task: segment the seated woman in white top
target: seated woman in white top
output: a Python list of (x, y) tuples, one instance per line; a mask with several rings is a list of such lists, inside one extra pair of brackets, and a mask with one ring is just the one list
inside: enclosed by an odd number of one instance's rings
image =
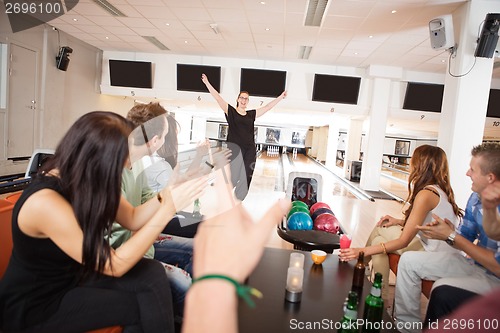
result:
[(404, 219), (398, 219), (388, 215), (382, 217), (372, 232), (364, 248), (351, 248), (341, 250), (340, 259), (346, 261), (358, 258), (359, 252), (364, 251), (365, 259), (371, 257), (373, 272), (380, 272), (383, 277), (382, 297), (387, 301), (388, 297), (389, 261), (387, 254), (392, 253), (402, 254), (407, 251), (457, 251), (442, 241), (427, 239), (418, 233), (416, 226), (427, 224), (432, 221), (432, 213), (448, 219), (458, 226), (459, 221), (463, 214), (462, 210), (455, 204), (454, 194), (450, 184), (449, 169), (446, 154), (441, 148), (428, 145), (423, 145), (416, 148), (410, 161), (410, 173), (408, 181), (408, 190), (409, 194), (407, 199), (408, 207), (404, 212)]

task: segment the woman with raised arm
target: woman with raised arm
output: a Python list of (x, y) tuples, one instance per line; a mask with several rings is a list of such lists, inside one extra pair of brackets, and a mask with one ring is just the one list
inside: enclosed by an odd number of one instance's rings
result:
[(415, 149), (410, 162), (410, 174), (408, 180), (408, 207), (404, 212), (404, 218), (400, 219), (387, 215), (381, 218), (372, 232), (364, 248), (357, 248), (341, 249), (340, 259), (344, 260), (352, 260), (357, 258), (360, 251), (364, 251), (365, 259), (371, 257), (372, 263), (372, 272), (381, 272), (383, 279), (382, 296), (388, 305), (389, 260), (388, 253), (402, 254), (407, 251), (456, 251), (444, 242), (426, 238), (417, 230), (416, 226), (425, 225), (433, 220), (432, 214), (447, 218), (456, 226), (463, 215), (462, 211), (455, 202), (453, 191), (451, 187), (447, 158), (445, 152), (439, 147), (428, 145), (422, 145)]
[[(203, 73), (201, 78), (210, 93), (215, 99), (220, 107), (224, 111), (228, 126), (228, 131), (227, 142), (237, 145), (237, 147), (229, 146), (232, 151), (233, 160), (239, 154), (235, 150), (239, 148), (241, 150), (246, 176), (246, 184), (243, 179), (238, 179), (239, 172), (234, 169), (235, 163), (231, 163), (232, 169), (232, 178), (233, 184), (236, 188), (235, 194), (241, 201), (246, 195), (251, 182), (256, 160), (256, 150), (254, 134), (254, 127), (255, 119), (263, 115), (271, 109), (287, 96), (287, 92), (283, 91), (281, 95), (262, 107), (255, 109), (247, 110), (247, 106), (249, 102), (249, 93), (245, 91), (241, 91), (238, 96), (236, 103), (236, 108), (229, 104), (222, 98), (217, 90), (211, 85), (207, 76)], [(246, 190), (238, 190), (242, 188), (246, 188)]]
[[(120, 193), (123, 167), (129, 164), (129, 136), (134, 126), (121, 116), (110, 112), (90, 112), (78, 119), (61, 140), (52, 159), (46, 162), (41, 171), (24, 191), (14, 207), (12, 221), (13, 251), (6, 273), (0, 282), (0, 331), (5, 332), (82, 332), (115, 325), (123, 326), (126, 332), (174, 332), (172, 301), (169, 284), (163, 267), (159, 262), (142, 258), (168, 222), (178, 209), (187, 206), (202, 193), (207, 180), (201, 177), (163, 190), (154, 198), (139, 208), (132, 207)], [(112, 249), (107, 239), (114, 220), (135, 233), (117, 249)]]

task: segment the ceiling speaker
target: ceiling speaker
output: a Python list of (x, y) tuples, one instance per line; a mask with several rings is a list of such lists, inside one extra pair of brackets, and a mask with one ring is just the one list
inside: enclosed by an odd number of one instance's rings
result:
[(431, 46), (434, 50), (438, 50), (451, 48), (455, 45), (454, 36), (452, 16), (450, 15), (446, 15), (444, 16), (435, 18), (429, 22), (429, 30)]
[(68, 46), (63, 46), (62, 48), (61, 46), (59, 53), (56, 57), (56, 65), (59, 70), (66, 71), (68, 67), (70, 61), (69, 56), (69, 54), (73, 52), (73, 49)]

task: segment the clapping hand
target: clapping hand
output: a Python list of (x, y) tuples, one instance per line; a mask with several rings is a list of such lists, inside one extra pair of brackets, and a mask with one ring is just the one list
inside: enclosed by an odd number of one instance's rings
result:
[(435, 220), (425, 225), (420, 226), (416, 226), (417, 229), (421, 231), (426, 238), (433, 239), (442, 240), (446, 240), (451, 233), (455, 230), (453, 223), (447, 219), (442, 219), (438, 216), (434, 214), (431, 214)]

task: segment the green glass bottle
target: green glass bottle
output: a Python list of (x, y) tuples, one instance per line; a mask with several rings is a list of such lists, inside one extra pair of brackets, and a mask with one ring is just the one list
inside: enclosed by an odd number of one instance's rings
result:
[(382, 286), (382, 275), (377, 272), (374, 279), (370, 294), (366, 297), (363, 318), (363, 322), (362, 333), (369, 333), (380, 332), (383, 312), (384, 304), (383, 300), (381, 296)]
[(350, 291), (348, 297), (347, 303), (344, 309), (344, 313), (343, 317), (341, 321), (341, 325), (338, 330), (338, 333), (358, 333), (357, 321), (358, 307), (358, 294), (354, 291)]

